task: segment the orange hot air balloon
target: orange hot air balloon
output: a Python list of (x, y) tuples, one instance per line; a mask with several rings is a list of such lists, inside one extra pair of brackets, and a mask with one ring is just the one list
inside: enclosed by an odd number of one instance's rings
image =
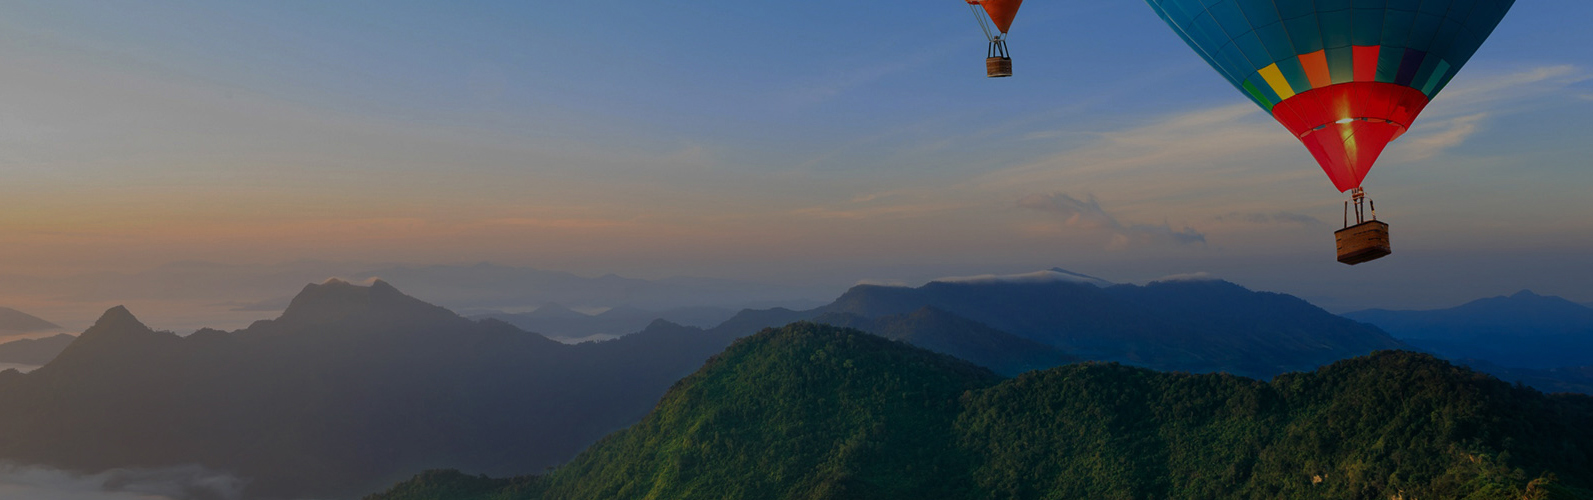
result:
[[(965, 0), (974, 14), (990, 43), (986, 58), (987, 77), (1007, 77), (1012, 75), (1011, 59), (1006, 46), (1007, 33), (1023, 0)], [(983, 12), (978, 8), (982, 6)]]

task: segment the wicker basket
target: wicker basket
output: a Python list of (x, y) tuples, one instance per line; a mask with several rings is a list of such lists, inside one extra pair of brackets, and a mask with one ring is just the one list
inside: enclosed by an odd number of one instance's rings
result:
[(988, 57), (986, 61), (987, 69), (987, 75), (992, 78), (999, 77), (1008, 77), (1012, 76), (1012, 62), (1010, 57)]
[(1391, 254), (1389, 235), (1389, 225), (1380, 221), (1373, 220), (1345, 228), (1334, 233), (1336, 237), (1338, 261), (1349, 265), (1353, 265), (1377, 259)]

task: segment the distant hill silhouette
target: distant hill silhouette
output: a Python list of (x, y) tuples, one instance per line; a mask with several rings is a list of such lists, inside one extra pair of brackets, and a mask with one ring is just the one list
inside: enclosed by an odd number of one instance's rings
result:
[(1593, 427), (1593, 397), (1547, 396), (1418, 353), (1383, 351), (1265, 382), (1221, 374), (1196, 375), (1158, 372), (1115, 364), (1079, 363), (1004, 380), (965, 362), (858, 331), (800, 322), (743, 339), (675, 386), (642, 422), (611, 435), (546, 476), (498, 479), (432, 470), (367, 500), (469, 499), (522, 500), (617, 500), (654, 498), (789, 499), (1296, 498), (1359, 498), (1578, 499), (1593, 495)]
[(50, 337), (35, 339), (24, 339), (4, 343), (0, 343), (0, 363), (8, 363), (30, 365), (42, 365), (48, 363), (67, 347), (76, 337), (69, 334), (59, 334)]
[(589, 315), (552, 302), (528, 313), (509, 314), (505, 313), (492, 313), (471, 316), (477, 319), (491, 318), (506, 322), (525, 330), (560, 340), (580, 339), (600, 335), (618, 336), (638, 331), (653, 321), (659, 319), (682, 325), (706, 328), (720, 324), (734, 314), (734, 310), (714, 307), (687, 307), (655, 311), (626, 306), (614, 307), (601, 313)]
[(234, 332), (202, 330), (187, 337), (150, 330), (122, 306), (109, 310), (50, 363), (24, 376), (9, 371), (0, 381), (0, 460), (92, 472), (112, 468), (198, 464), (246, 477), (254, 498), (350, 497), (425, 469), (443, 465), (496, 474), (525, 473), (563, 462), (597, 439), (642, 417), (668, 387), (731, 341), (700, 330), (657, 321), (642, 331), (614, 341), (570, 346), (491, 320), (473, 321), (403, 294), (383, 281), (361, 287), (336, 280), (304, 287), (281, 316)]
[(830, 304), (810, 311), (744, 311), (713, 331), (744, 334), (798, 320), (812, 320), (826, 314), (850, 314), (869, 319), (908, 314), (927, 306), (1085, 359), (1122, 362), (1170, 371), (1221, 372), (1263, 377), (1290, 371), (1306, 370), (1341, 359), (1403, 345), (1376, 328), (1339, 317), (1289, 295), (1254, 291), (1222, 280), (1163, 281), (1143, 285), (1104, 286), (1057, 272), (1054, 279), (984, 279), (929, 283), (917, 288), (869, 285), (857, 285)]
[(1481, 299), (1448, 309), (1416, 311), (1365, 310), (1344, 314), (1349, 318), (1375, 325), (1412, 346), (1452, 359), (1479, 359), (1503, 367), (1538, 370), (1593, 365), (1593, 309), (1558, 297), (1538, 295), (1524, 290), (1511, 295)]
[(26, 333), (57, 329), (62, 328), (53, 323), (11, 308), (0, 307), (0, 334)]

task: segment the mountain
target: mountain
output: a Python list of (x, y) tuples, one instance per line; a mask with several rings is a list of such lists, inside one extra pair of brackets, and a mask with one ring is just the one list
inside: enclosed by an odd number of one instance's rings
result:
[(112, 308), (47, 365), (24, 375), (5, 371), (0, 383), (0, 460), (86, 472), (193, 464), (238, 475), (248, 482), (247, 498), (346, 498), (442, 465), (493, 474), (524, 474), (566, 461), (594, 441), (645, 416), (668, 387), (730, 343), (730, 338), (660, 321), (616, 341), (565, 345), (494, 320), (473, 321), (409, 296), (379, 279), (366, 287), (333, 280), (304, 287), (280, 316), (236, 331), (202, 330), (186, 337), (150, 329), (123, 307)]
[(10, 308), (0, 307), (0, 334), (10, 334), (34, 332), (61, 328), (58, 325), (31, 315)]
[(27, 365), (43, 365), (51, 361), (70, 344), (76, 337), (69, 334), (60, 334), (49, 337), (36, 339), (24, 339), (0, 344), (0, 363), (7, 363)]
[(925, 307), (911, 313), (870, 318), (848, 313), (829, 313), (816, 316), (812, 322), (857, 329), (890, 339), (902, 341), (938, 353), (950, 355), (1005, 375), (1014, 375), (1032, 370), (1049, 368), (1079, 360), (1054, 347), (1018, 337), (932, 307)]
[(1054, 270), (1013, 277), (965, 278), (931, 282), (916, 288), (870, 285), (857, 285), (829, 304), (810, 311), (745, 312), (713, 330), (745, 334), (791, 321), (813, 319), (826, 314), (850, 314), (869, 319), (908, 314), (928, 306), (1021, 338), (1044, 344), (1083, 359), (1120, 362), (1170, 371), (1225, 372), (1250, 376), (1270, 376), (1289, 371), (1306, 370), (1341, 359), (1404, 346), (1380, 330), (1327, 312), (1290, 295), (1254, 291), (1220, 280), (1171, 280), (1141, 285), (1103, 285)]
[(1540, 370), (1551, 368), (1593, 365), (1593, 309), (1558, 297), (1538, 295), (1530, 291), (1524, 290), (1512, 295), (1480, 299), (1448, 309), (1417, 311), (1396, 311), (1375, 309), (1346, 313), (1345, 317), (1375, 325), (1412, 346), (1452, 359), (1480, 359), (1499, 366)]
[(1593, 397), (1544, 395), (1419, 354), (1386, 350), (1264, 382), (1222, 374), (1166, 373), (1108, 363), (1080, 363), (1004, 379), (964, 362), (853, 330), (802, 322), (742, 339), (672, 389), (643, 421), (604, 439), (549, 475), (496, 479), (433, 470), (367, 500), (408, 500), (425, 498), (531, 500), (677, 498), (756, 499), (865, 498), (895, 499), (1072, 498), (1586, 498), (1593, 493), (1593, 427)]
[(653, 321), (659, 319), (682, 325), (707, 328), (717, 325), (730, 318), (736, 311), (714, 307), (686, 307), (655, 311), (626, 306), (614, 307), (592, 316), (554, 303), (543, 306), (531, 312), (518, 314), (492, 313), (471, 316), (476, 319), (495, 319), (509, 323), (527, 331), (536, 332), (554, 339), (567, 341), (602, 336), (615, 337), (640, 330)]

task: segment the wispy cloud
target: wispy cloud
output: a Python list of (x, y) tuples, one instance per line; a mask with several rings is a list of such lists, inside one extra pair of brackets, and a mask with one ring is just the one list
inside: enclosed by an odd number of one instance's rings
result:
[(1593, 78), (1588, 72), (1574, 65), (1554, 65), (1536, 67), (1514, 72), (1477, 75), (1463, 73), (1435, 99), (1435, 105), (1431, 110), (1443, 112), (1446, 108), (1457, 113), (1473, 112), (1472, 107), (1527, 96), (1561, 92), (1567, 87)]
[(827, 101), (854, 89), (872, 84), (895, 74), (907, 71), (926, 64), (942, 55), (944, 51), (937, 48), (929, 48), (909, 56), (892, 58), (889, 62), (883, 63), (878, 59), (866, 59), (855, 65), (843, 70), (835, 71), (825, 75), (818, 80), (809, 82), (791, 92), (795, 101), (805, 104), (814, 104)]
[(1018, 207), (1061, 215), (1066, 226), (1103, 233), (1108, 236), (1108, 247), (1115, 248), (1143, 245), (1183, 245), (1206, 244), (1205, 235), (1187, 226), (1180, 229), (1174, 229), (1168, 224), (1124, 224), (1116, 217), (1104, 210), (1092, 195), (1082, 200), (1063, 193), (1031, 194), (1019, 200)]
[(1322, 221), (1312, 216), (1288, 211), (1277, 211), (1275, 212), (1236, 212), (1217, 216), (1213, 219), (1221, 222), (1234, 221), (1255, 224), (1280, 224), (1306, 226), (1322, 225)]
[(1422, 124), (1421, 134), (1405, 138), (1400, 147), (1394, 150), (1397, 160), (1425, 160), (1463, 143), (1481, 129), (1482, 122), (1490, 115), (1485, 112), (1461, 116)]
[(1310, 171), (1274, 168), (1290, 151), (1290, 137), (1253, 105), (1244, 103), (1175, 114), (1137, 127), (1119, 130), (1090, 132), (1095, 138), (1078, 147), (1023, 165), (990, 173), (971, 181), (984, 189), (1033, 191), (1036, 186), (1086, 184), (1093, 190), (1111, 189), (1114, 193), (1136, 199), (1162, 197), (1177, 192), (1199, 191), (1221, 183), (1229, 187), (1255, 182), (1269, 182), (1278, 176)]

